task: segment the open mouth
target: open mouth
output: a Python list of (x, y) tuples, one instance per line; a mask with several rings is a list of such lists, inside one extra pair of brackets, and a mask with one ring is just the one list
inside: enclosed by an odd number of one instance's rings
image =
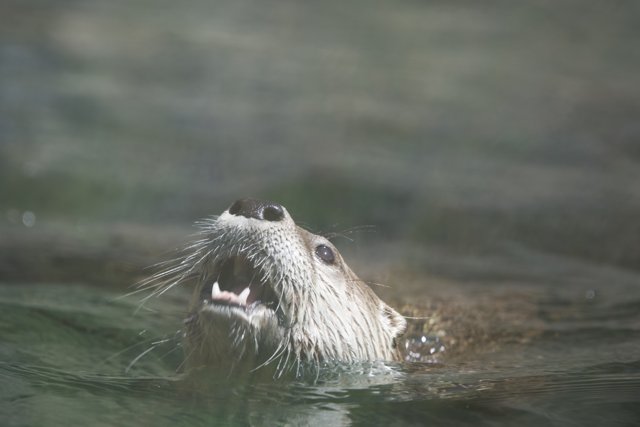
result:
[(264, 305), (273, 310), (277, 309), (278, 299), (269, 281), (264, 279), (262, 274), (247, 258), (240, 256), (234, 256), (218, 264), (214, 282), (203, 286), (202, 297), (206, 304), (237, 307), (248, 311), (258, 305)]

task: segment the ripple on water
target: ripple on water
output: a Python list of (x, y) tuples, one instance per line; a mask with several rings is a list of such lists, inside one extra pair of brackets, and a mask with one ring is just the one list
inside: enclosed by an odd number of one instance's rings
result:
[[(139, 419), (153, 425), (268, 424), (364, 424), (371, 425), (406, 424), (491, 425), (500, 424), (539, 425), (557, 424), (596, 425), (603, 422), (631, 425), (640, 418), (640, 340), (634, 303), (572, 312), (570, 316), (545, 315), (545, 330), (530, 343), (515, 345), (469, 360), (452, 363), (423, 363), (415, 361), (396, 364), (349, 366), (325, 366), (324, 374), (312, 381), (213, 383), (208, 389), (193, 389), (176, 370), (180, 363), (179, 333), (181, 309), (179, 300), (161, 301), (163, 317), (156, 311), (137, 311), (137, 300), (122, 300), (116, 295), (96, 288), (66, 285), (0, 286), (0, 304), (3, 310), (0, 376), (0, 410), (7, 425), (127, 424)], [(428, 355), (438, 344), (437, 338), (415, 336), (409, 345)]]

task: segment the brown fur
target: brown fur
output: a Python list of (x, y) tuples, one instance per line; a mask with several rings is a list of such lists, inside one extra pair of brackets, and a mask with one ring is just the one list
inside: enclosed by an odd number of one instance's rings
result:
[[(248, 371), (270, 367), (278, 375), (291, 370), (299, 371), (303, 365), (317, 366), (326, 362), (367, 362), (385, 360), (400, 360), (402, 356), (397, 344), (406, 324), (404, 318), (381, 300), (346, 264), (335, 247), (327, 239), (297, 227), (284, 208), (284, 218), (275, 222), (231, 214), (228, 210), (219, 216), (201, 223), (200, 238), (187, 248), (184, 255), (148, 281), (147, 286), (154, 289), (154, 294), (159, 294), (172, 287), (194, 279), (197, 283), (188, 321), (185, 345), (188, 367), (213, 366), (225, 371)], [(244, 308), (232, 307), (206, 301), (213, 283), (219, 283), (223, 266), (238, 258), (250, 266), (251, 272), (261, 280), (261, 286), (272, 291), (278, 301), (270, 306), (259, 304)], [(325, 262), (314, 252), (320, 245), (329, 248), (336, 258), (330, 263)]]

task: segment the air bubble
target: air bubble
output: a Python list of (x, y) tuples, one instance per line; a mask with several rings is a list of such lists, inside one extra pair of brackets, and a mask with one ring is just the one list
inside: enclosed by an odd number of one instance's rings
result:
[(34, 212), (30, 211), (25, 211), (22, 215), (22, 222), (24, 226), (29, 227), (29, 228), (34, 226), (36, 221), (36, 217)]

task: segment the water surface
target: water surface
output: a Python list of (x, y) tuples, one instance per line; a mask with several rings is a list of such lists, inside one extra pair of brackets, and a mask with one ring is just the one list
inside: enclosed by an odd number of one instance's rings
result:
[[(609, 292), (630, 277), (618, 272), (609, 272), (611, 281), (603, 291), (582, 293), (579, 284), (563, 283), (564, 291), (526, 294), (538, 307), (531, 320), (535, 335), (524, 342), (505, 339), (490, 348), (482, 343), (466, 355), (437, 363), (403, 363), (372, 367), (327, 368), (318, 379), (310, 379), (211, 384), (206, 387), (196, 387), (182, 376), (181, 319), (185, 311), (187, 294), (180, 291), (140, 306), (138, 297), (78, 284), (3, 284), (0, 290), (2, 310), (2, 361), (0, 368), (3, 383), (0, 406), (5, 425), (166, 425), (327, 424), (406, 425), (410, 424), (471, 425), (519, 424), (524, 425), (634, 425), (640, 416), (640, 294)], [(503, 285), (482, 284), (483, 294), (505, 294)], [(423, 299), (432, 296), (427, 285)]]
[[(640, 425), (640, 143), (639, 3), (635, 0), (417, 1), (158, 0), (2, 0), (0, 16), (0, 424), (9, 426), (76, 425), (345, 425)], [(356, 272), (374, 285), (374, 289), (396, 307), (439, 299), (459, 308), (455, 323), (477, 333), (473, 345), (456, 354), (456, 347), (446, 348), (439, 363), (401, 363), (370, 375), (365, 367), (332, 371), (318, 380), (217, 385), (199, 391), (181, 378), (181, 334), (188, 289), (139, 307), (139, 296), (121, 298), (149, 271), (144, 268), (163, 259), (190, 234), (192, 221), (221, 212), (240, 196), (272, 199), (284, 204), (297, 222), (332, 238)]]

